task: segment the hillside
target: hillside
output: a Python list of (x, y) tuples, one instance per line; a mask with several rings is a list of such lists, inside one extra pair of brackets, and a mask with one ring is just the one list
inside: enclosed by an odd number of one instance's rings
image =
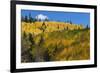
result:
[(38, 22), (30, 23), (22, 22), (22, 31), (27, 33), (31, 33), (35, 35), (36, 35), (43, 32), (44, 29), (44, 32), (50, 32), (64, 30), (72, 30), (81, 29), (85, 28), (81, 25), (72, 24), (68, 23), (60, 22), (50, 22), (52, 21), (48, 22), (40, 22), (36, 21)]
[(61, 61), (78, 60), (85, 60), (90, 59), (90, 30), (89, 28), (85, 28), (81, 25), (72, 24), (60, 22), (38, 22), (30, 23), (22, 22), (22, 46), (21, 59), (22, 57), (21, 61), (24, 62), (37, 62), (54, 61)]

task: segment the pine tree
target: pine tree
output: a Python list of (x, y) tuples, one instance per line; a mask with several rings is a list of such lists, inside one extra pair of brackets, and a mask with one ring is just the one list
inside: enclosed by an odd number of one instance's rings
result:
[(90, 28), (89, 27), (87, 23), (86, 29)]
[(49, 21), (46, 17), (45, 21)]
[(43, 56), (45, 61), (50, 61), (50, 56), (48, 50), (45, 51)]
[(29, 33), (29, 41), (30, 41), (33, 46), (34, 44), (34, 40), (32, 39), (34, 39), (31, 33)]
[(43, 33), (45, 31), (46, 27), (45, 22), (43, 22), (42, 27)]
[(44, 39), (42, 35), (41, 34), (40, 42), (39, 40), (38, 46), (42, 45), (40, 44), (44, 42)]
[(57, 28), (59, 29), (59, 24)]
[(33, 19), (31, 15), (31, 12), (29, 15), (29, 22), (31, 23)]
[(25, 19), (23, 15), (21, 18), (21, 21), (25, 21)]
[(70, 21), (70, 24), (72, 24), (72, 21)]
[(29, 17), (25, 16), (25, 22), (28, 22), (28, 18)]
[(66, 27), (65, 28), (64, 30), (68, 30), (68, 26)]

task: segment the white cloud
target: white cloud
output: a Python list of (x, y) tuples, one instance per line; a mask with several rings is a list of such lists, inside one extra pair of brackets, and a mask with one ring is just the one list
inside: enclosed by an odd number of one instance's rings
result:
[(48, 19), (48, 17), (42, 14), (40, 14), (35, 17), (37, 20), (45, 21), (43, 20)]

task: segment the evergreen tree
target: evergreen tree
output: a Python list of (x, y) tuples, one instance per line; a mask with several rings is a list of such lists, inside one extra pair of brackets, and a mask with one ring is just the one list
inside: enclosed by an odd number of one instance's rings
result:
[(86, 29), (90, 28), (89, 27), (87, 23)]
[(21, 18), (21, 21), (25, 21), (25, 19), (23, 15)]
[(34, 39), (31, 33), (29, 33), (29, 41), (30, 41), (33, 46), (34, 44)]
[(27, 36), (24, 30), (23, 34), (23, 38), (26, 38)]
[(67, 25), (66, 30), (68, 30), (69, 29)]
[(72, 21), (70, 21), (70, 24), (72, 24)]
[(48, 50), (45, 51), (43, 56), (45, 61), (50, 61), (50, 56)]
[(59, 24), (57, 28), (59, 29)]
[(37, 20), (34, 18), (32, 18), (32, 22), (36, 22)]
[(29, 15), (29, 22), (31, 23), (33, 19), (31, 15), (31, 12)]
[(25, 22), (28, 22), (28, 18), (29, 17), (25, 16)]
[(45, 31), (46, 27), (45, 22), (43, 22), (42, 27), (43, 33)]
[(40, 44), (44, 42), (44, 39), (42, 35), (41, 34), (40, 42), (39, 40), (38, 46), (42, 45)]
[(45, 21), (49, 21), (46, 17)]

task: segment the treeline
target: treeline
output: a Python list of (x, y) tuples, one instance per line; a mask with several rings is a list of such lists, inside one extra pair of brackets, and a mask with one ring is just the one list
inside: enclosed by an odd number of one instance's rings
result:
[[(41, 19), (37, 19), (32, 17), (31, 13), (27, 16), (28, 15), (24, 16), (21, 16), (21, 21), (25, 22), (29, 22), (32, 23), (30, 22), (42, 21)], [(50, 21), (47, 19), (43, 20), (46, 21)]]
[(29, 16), (25, 15), (27, 16), (21, 16), (21, 21), (26, 22), (31, 22), (29, 23), (37, 21), (36, 19), (31, 16), (31, 14), (27, 15)]

